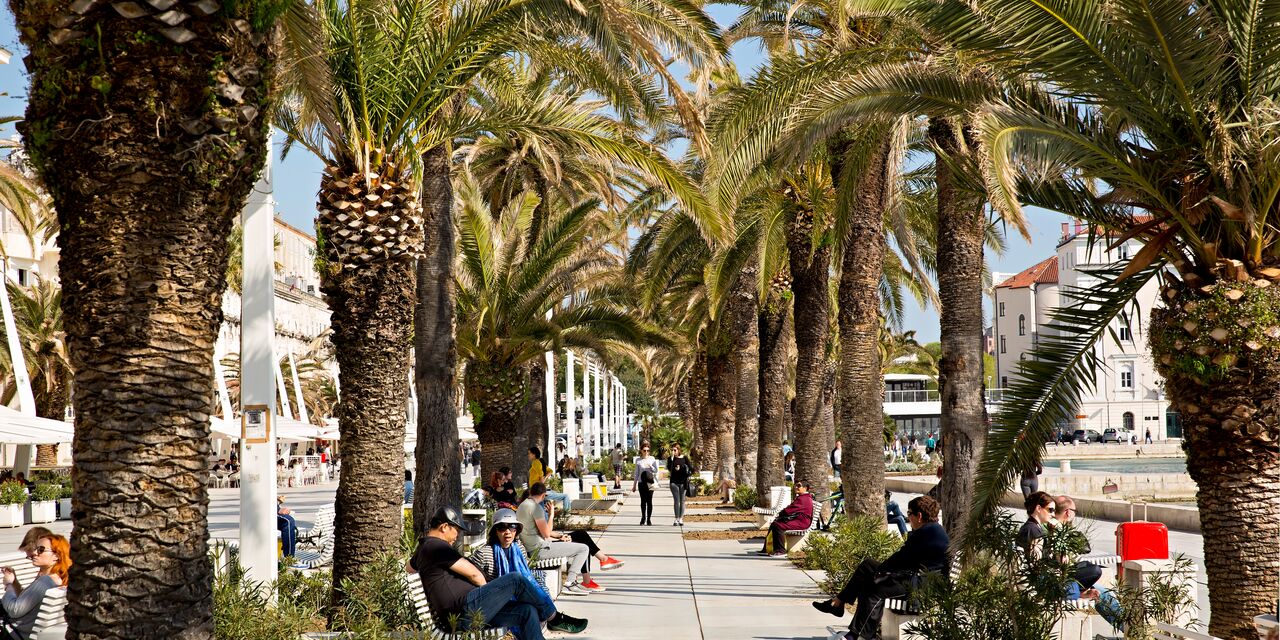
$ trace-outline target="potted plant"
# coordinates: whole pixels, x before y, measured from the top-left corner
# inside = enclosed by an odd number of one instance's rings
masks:
[[[20,482],[7,482],[0,485],[0,527],[17,527],[24,524],[23,504],[28,500],[25,488]]]
[[[60,495],[60,487],[47,483],[42,483],[34,486],[31,492],[30,499],[26,504],[25,512],[26,522],[30,524],[48,523],[56,520],[56,502]]]
[[[59,519],[67,520],[71,518],[71,501],[72,489],[70,485],[63,484],[59,490],[58,509]]]

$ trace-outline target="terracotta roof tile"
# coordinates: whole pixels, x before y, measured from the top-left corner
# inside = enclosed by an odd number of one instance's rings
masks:
[[[1036,284],[1049,284],[1058,282],[1058,257],[1054,256],[1039,263],[1011,277],[996,285],[997,288],[1024,288]]]

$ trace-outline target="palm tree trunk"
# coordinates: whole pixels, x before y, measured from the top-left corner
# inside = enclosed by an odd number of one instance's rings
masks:
[[[948,162],[935,163],[938,206],[937,264],[942,356],[939,365],[942,453],[945,462],[941,496],[943,522],[952,540],[962,540],[973,497],[974,484],[988,426],[984,395],[982,334],[983,326],[982,288],[983,259],[986,219],[982,198],[962,189]],[[974,132],[968,127],[946,118],[932,118],[927,134],[939,150],[956,161],[975,160],[979,150]]]
[[[722,469],[732,469],[734,453],[733,436],[737,381],[731,357],[727,351],[708,355],[707,360],[707,436],[715,445],[715,455],[711,467],[703,467],[715,471],[717,479],[722,479]]]
[[[812,212],[798,205],[793,205],[789,215],[787,237],[794,302],[795,341],[797,353],[793,424],[796,458],[796,482],[809,481],[816,498],[822,499],[829,495],[827,449],[822,422],[823,398],[826,366],[826,351],[829,334],[830,298],[828,292],[830,248],[826,242],[814,247],[812,241],[814,221]]]
[[[472,361],[467,364],[466,377],[466,395],[469,402],[474,402],[478,408],[477,435],[481,444],[481,455],[482,477],[487,478],[501,467],[512,465],[513,474],[522,473],[527,480],[528,464],[524,457],[524,449],[518,448],[515,442],[520,425],[520,414],[525,402],[527,371],[522,367]],[[517,487],[524,483],[513,478]],[[512,464],[518,460],[523,464]]]
[[[708,402],[707,357],[704,351],[699,351],[695,357],[695,362],[690,374],[690,384],[689,384],[691,407],[694,420],[690,427],[693,438],[693,448],[695,452],[695,462],[700,470],[715,470],[716,453],[717,443],[713,437],[708,442],[706,426],[708,422],[707,406]]]
[[[1280,532],[1280,403],[1280,347],[1264,338],[1249,346],[1239,343],[1234,330],[1232,340],[1218,347],[1220,353],[1235,355],[1235,365],[1226,367],[1224,375],[1207,380],[1194,375],[1195,365],[1219,357],[1215,352],[1201,358],[1188,347],[1196,341],[1183,326],[1189,320],[1203,322],[1205,316],[1190,318],[1189,304],[1205,305],[1205,297],[1179,286],[1166,305],[1152,309],[1150,342],[1157,369],[1164,379],[1171,408],[1180,414],[1188,472],[1196,483],[1211,613],[1208,633],[1223,638],[1254,637],[1253,616],[1274,612],[1280,577],[1280,549],[1274,544]],[[1216,327],[1256,327],[1260,332],[1276,330],[1255,322],[1260,318],[1273,318],[1280,294],[1275,287],[1259,289],[1244,283],[1233,283],[1233,288],[1247,291],[1241,302],[1213,305]],[[1208,336],[1208,327],[1203,327],[1198,336]]]
[[[736,371],[736,391],[734,425],[735,476],[740,486],[754,487],[757,480],[757,467],[759,439],[759,347],[759,308],[757,296],[758,267],[753,262],[739,273],[738,282],[731,295],[726,312],[734,337],[733,365]]]
[[[44,389],[37,397],[36,416],[61,421],[65,418],[65,410],[69,397],[70,388],[65,378],[58,378],[49,383],[50,388]],[[56,467],[58,463],[58,444],[43,444],[36,447],[36,467]],[[71,375],[64,369],[59,369],[55,375]]]
[[[869,160],[859,180],[857,192],[849,213],[849,229],[845,238],[838,295],[838,322],[840,334],[840,350],[838,367],[839,405],[838,435],[842,442],[842,486],[846,514],[883,518],[885,512],[883,446],[884,416],[880,353],[878,346],[881,307],[879,289],[883,268],[885,241],[883,229],[883,212],[888,200],[889,181],[894,179],[896,168],[890,164],[890,141],[885,140]]]
[[[785,429],[788,394],[787,366],[789,358],[789,346],[792,340],[791,301],[784,273],[781,282],[776,277],[760,310],[759,323],[760,364],[759,369],[759,428],[757,445],[758,455],[756,477],[759,506],[768,507],[770,487],[783,485],[784,479],[783,457],[781,447]]]
[[[342,431],[343,467],[336,496],[335,547],[334,547],[334,610],[343,605],[342,579],[356,576],[384,550],[395,547],[401,537],[404,455],[399,443],[403,443],[407,421],[409,346],[412,338],[418,256],[411,251],[359,261],[359,255],[343,254],[344,247],[336,241],[343,227],[331,213],[336,203],[355,197],[360,185],[393,185],[382,192],[384,202],[411,202],[416,209],[406,209],[400,217],[407,221],[416,217],[417,189],[383,171],[378,179],[358,171],[327,170],[321,181],[318,227],[326,241],[327,268],[322,273],[322,291],[331,310],[332,340],[343,389],[337,412]],[[366,245],[366,238],[347,238],[346,252],[353,251],[352,245]],[[367,188],[373,194],[378,187]]]
[[[52,197],[59,219],[60,275],[66,339],[74,372],[73,403],[77,413],[71,574],[67,618],[70,638],[212,638],[212,573],[207,544],[209,417],[214,408],[212,361],[228,259],[226,239],[266,156],[269,87],[273,59],[263,29],[234,27],[264,8],[256,2],[180,14],[188,19],[173,31],[151,19],[161,12],[144,3],[135,12],[119,12],[108,3],[89,4],[72,12],[68,3],[10,2],[32,75],[25,120],[18,125],[32,163]]]
[[[416,279],[417,296],[414,312],[415,387],[417,394],[417,446],[415,454],[414,531],[424,532],[431,513],[442,505],[461,506],[461,481],[458,466],[440,463],[453,459],[459,449],[456,419],[457,354],[454,339],[454,284],[452,273],[454,254],[453,191],[447,146],[441,145],[425,153],[422,193],[423,214],[428,216],[424,256],[417,262]]]

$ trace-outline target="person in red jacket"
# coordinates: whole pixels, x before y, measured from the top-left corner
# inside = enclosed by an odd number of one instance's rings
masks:
[[[777,515],[769,527],[769,532],[765,539],[764,547],[760,553],[764,555],[786,555],[782,549],[783,531],[808,530],[812,524],[814,505],[810,484],[804,481],[795,483],[795,488],[798,494],[793,502],[781,511]]]

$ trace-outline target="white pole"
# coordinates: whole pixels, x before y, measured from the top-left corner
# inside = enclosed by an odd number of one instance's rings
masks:
[[[595,402],[597,409],[594,416],[592,428],[593,445],[592,443],[593,458],[599,459],[600,455],[600,447],[601,431],[603,416],[602,381],[603,368],[603,364],[598,364],[595,368],[594,384]]]
[[[287,394],[283,376],[281,370],[281,359],[273,352],[273,366],[276,384],[280,400],[281,415],[289,418],[293,418],[290,402]]]
[[[613,432],[615,443],[619,443],[622,441],[621,434],[621,429],[623,422],[623,417],[625,414],[625,406],[622,402],[622,388],[616,375],[613,379],[614,385],[614,392],[615,404]]]
[[[240,500],[240,559],[249,580],[265,586],[277,580],[275,437],[274,419],[277,395],[272,378],[280,376],[278,363],[274,355],[274,241],[271,163],[269,152],[262,173],[242,212],[243,240],[243,276],[241,346],[241,414],[249,405],[265,406],[270,428],[265,442],[257,443],[242,442]],[[266,589],[267,596],[274,602],[274,589]]]
[[[553,469],[558,459],[556,449],[556,415],[557,404],[555,396],[555,352],[547,351],[544,355],[546,366],[544,374],[545,386],[545,406],[548,428],[546,445],[547,457]]]
[[[566,451],[571,459],[576,459],[577,453],[575,438],[576,429],[575,420],[576,409],[575,368],[574,355],[571,350],[566,350],[566,376],[565,383],[566,397],[565,403],[566,423]]]
[[[0,297],[0,308],[2,312],[8,347],[11,355],[11,363],[15,378],[20,411],[25,416],[36,417],[36,407],[23,352],[7,289],[8,277],[6,268],[0,283],[5,288]],[[29,475],[32,461],[33,446],[29,445],[17,445],[14,466],[14,471]]]
[[[588,356],[584,355],[582,362],[583,370],[583,376],[582,393],[583,401],[582,416],[580,424],[580,434],[584,441],[582,449],[578,451],[578,455],[585,461],[588,457],[587,452],[587,441],[589,437],[590,429],[590,416],[592,408],[590,385],[590,360]]]
[[[624,450],[627,446],[627,438],[630,432],[629,416],[628,391],[627,387],[623,386],[621,390],[622,396],[622,417],[623,417],[621,433]]]
[[[294,389],[295,399],[298,408],[299,420],[304,423],[309,423],[309,417],[305,402],[295,359],[291,350],[288,356],[292,375],[292,384]]]

